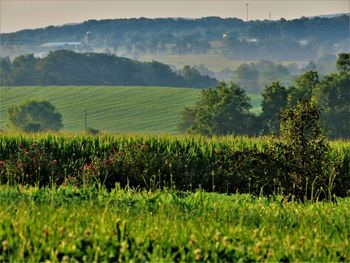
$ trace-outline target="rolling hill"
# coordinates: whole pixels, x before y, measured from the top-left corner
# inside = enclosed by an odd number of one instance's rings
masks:
[[[6,129],[7,115],[7,110],[10,105],[19,103],[24,100],[35,99],[44,99],[50,101],[63,116],[64,130],[69,131],[76,132],[84,130],[84,109],[86,109],[88,126],[101,131],[116,132],[168,133],[178,133],[177,126],[181,119],[181,112],[184,107],[193,105],[199,98],[200,90],[188,88],[150,87],[94,86],[36,86],[34,87],[0,87],[0,129]],[[259,95],[251,95],[254,112],[259,111],[259,107],[261,99]]]

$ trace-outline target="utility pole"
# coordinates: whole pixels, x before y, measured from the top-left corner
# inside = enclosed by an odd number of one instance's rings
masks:
[[[249,5],[250,4],[246,3],[246,7],[247,19],[247,23],[249,20],[249,15],[248,17],[249,12],[248,14]]]
[[[87,112],[85,108],[84,110],[84,122],[85,132],[87,132]]]

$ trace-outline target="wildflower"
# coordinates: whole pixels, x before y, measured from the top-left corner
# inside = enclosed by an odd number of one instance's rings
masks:
[[[189,244],[192,245],[192,244],[196,243],[196,239],[194,235],[191,235],[190,237]]]
[[[47,239],[49,235],[49,229],[47,225],[44,226],[44,231],[43,229],[46,239]]]
[[[9,244],[8,240],[3,240],[2,243],[3,250],[6,251],[8,249],[9,245]]]
[[[199,248],[194,251],[195,256],[195,260],[199,261],[200,259],[201,261],[202,257],[201,251]]]
[[[225,247],[229,246],[230,242],[230,239],[226,236],[224,236],[223,239],[223,243]]]
[[[117,155],[119,156],[117,157],[124,157],[125,156],[124,152],[119,151]]]
[[[214,240],[217,241],[219,241],[221,237],[221,233],[218,231],[217,231],[214,236]]]
[[[256,252],[254,253],[260,254],[262,250],[260,242],[258,242],[255,246],[254,251]]]
[[[128,249],[128,243],[126,241],[122,241],[120,245],[120,251],[122,254],[126,252]]]

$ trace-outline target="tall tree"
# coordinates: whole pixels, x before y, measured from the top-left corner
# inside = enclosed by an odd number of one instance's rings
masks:
[[[262,110],[262,114],[261,112],[260,118],[262,125],[262,134],[268,134],[270,133],[275,134],[279,134],[280,124],[280,114],[281,110],[285,108],[287,104],[288,93],[285,87],[281,86],[279,82],[273,82],[270,86],[266,86],[262,94],[263,99],[261,104]]]
[[[318,103],[322,109],[321,120],[327,132],[327,135],[333,138],[350,138],[350,72],[340,72],[336,74],[331,74],[325,77],[320,83],[317,88],[316,95]]]
[[[319,82],[319,77],[317,72],[315,71],[308,71],[299,76],[296,80],[296,86],[289,89],[289,105],[291,106],[295,106],[298,102],[300,100],[310,100],[314,94],[316,86]]]
[[[200,101],[191,109],[186,109],[184,113],[184,120],[192,120],[191,126],[187,123],[184,127],[189,127],[189,131],[206,135],[245,134],[247,134],[249,129],[248,126],[250,122],[249,119],[251,115],[249,111],[251,109],[250,100],[245,91],[236,84],[231,82],[230,84],[222,82],[214,89],[202,90]]]

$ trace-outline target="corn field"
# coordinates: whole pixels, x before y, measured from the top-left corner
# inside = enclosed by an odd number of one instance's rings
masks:
[[[117,135],[103,135],[97,136],[66,134],[0,134],[0,180],[1,184],[46,186],[57,185],[73,185],[78,186],[95,184],[111,189],[118,185],[122,187],[131,187],[151,190],[167,188],[186,191],[200,189],[211,192],[231,193],[272,194],[293,195],[298,184],[294,169],[289,156],[278,146],[278,140],[267,137],[250,138],[244,137],[217,137],[209,138],[197,136],[177,136]],[[348,196],[350,188],[350,141],[332,141],[330,157],[332,162],[329,166],[327,176],[316,177],[311,181],[302,182],[313,191],[313,196]]]

